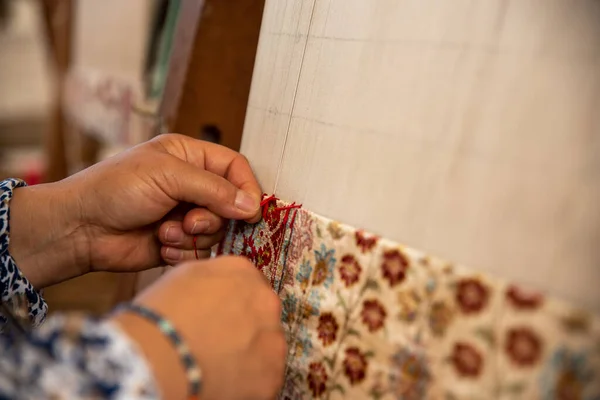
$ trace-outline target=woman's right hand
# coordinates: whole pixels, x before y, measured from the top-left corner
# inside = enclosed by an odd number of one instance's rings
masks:
[[[190,348],[202,371],[202,390],[199,397],[203,400],[266,399],[274,399],[282,386],[286,357],[286,344],[280,321],[281,307],[279,299],[260,272],[246,259],[234,257],[221,257],[205,261],[185,263],[172,270],[140,295],[134,302],[153,310],[170,321]],[[115,322],[138,344],[148,360],[164,398],[169,399],[185,399],[187,395],[187,382],[183,368],[174,346],[164,336],[154,324],[132,313],[124,312],[114,317]]]

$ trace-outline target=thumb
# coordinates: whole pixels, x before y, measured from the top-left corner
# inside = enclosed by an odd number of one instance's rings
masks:
[[[255,220],[260,214],[260,199],[254,194],[245,191],[237,187],[225,178],[211,172],[204,170],[184,161],[174,158],[172,166],[165,173],[168,182],[166,186],[168,195],[175,200],[195,204],[206,208],[223,218],[234,219]]]

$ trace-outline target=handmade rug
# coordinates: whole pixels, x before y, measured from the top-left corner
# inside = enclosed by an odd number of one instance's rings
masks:
[[[217,253],[246,256],[264,273],[283,302],[283,323],[289,346],[285,384],[280,399],[481,399],[600,399],[600,318],[563,302],[526,289],[518,285],[473,271],[387,240],[330,220],[267,196],[263,202],[263,220],[255,225],[233,221]]]

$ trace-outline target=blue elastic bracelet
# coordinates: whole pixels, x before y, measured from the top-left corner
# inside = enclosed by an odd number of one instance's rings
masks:
[[[156,324],[162,333],[171,341],[178,353],[185,369],[187,378],[189,383],[189,396],[194,397],[198,395],[201,389],[202,379],[201,371],[189,348],[185,343],[174,327],[169,321],[148,308],[135,304],[127,303],[118,307],[118,310],[132,312]]]

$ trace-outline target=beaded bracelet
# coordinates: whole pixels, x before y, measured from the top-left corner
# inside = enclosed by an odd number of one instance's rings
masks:
[[[169,340],[173,344],[179,355],[185,369],[187,378],[189,383],[189,394],[190,398],[196,398],[201,390],[202,378],[201,371],[194,357],[188,347],[183,340],[174,327],[169,321],[153,311],[145,307],[135,304],[127,303],[118,307],[118,310],[132,312],[156,324],[159,329]]]

